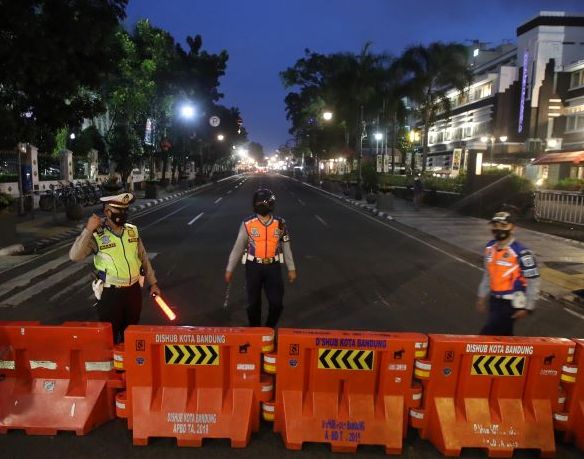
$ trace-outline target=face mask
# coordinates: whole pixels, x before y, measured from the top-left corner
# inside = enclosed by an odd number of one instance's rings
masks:
[[[128,216],[127,212],[119,212],[113,213],[114,212],[110,213],[110,218],[113,223],[118,226],[122,226],[127,222]]]
[[[270,213],[270,209],[268,205],[264,203],[259,203],[261,204],[256,204],[255,209],[256,213],[257,213],[262,216],[266,216]]]
[[[493,235],[497,241],[503,241],[509,238],[510,234],[510,230],[502,230],[498,229],[496,230],[492,230]]]

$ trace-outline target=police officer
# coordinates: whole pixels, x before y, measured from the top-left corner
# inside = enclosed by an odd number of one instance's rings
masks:
[[[160,292],[155,275],[136,226],[127,223],[129,203],[134,200],[131,193],[123,193],[115,196],[102,197],[104,218],[93,214],[71,248],[69,254],[71,260],[81,262],[90,254],[94,254],[93,260],[97,278],[92,284],[97,301],[96,303],[99,320],[112,323],[115,343],[123,342],[123,332],[128,326],[139,322],[142,304],[141,286],[145,277],[150,287],[150,293],[159,296]]]
[[[233,272],[240,258],[245,265],[248,305],[247,312],[250,326],[261,326],[261,292],[263,287],[269,302],[269,309],[266,326],[275,328],[282,311],[284,288],[281,265],[284,261],[288,270],[288,279],[291,284],[296,280],[296,271],[290,244],[290,237],[284,219],[273,215],[276,197],[268,188],[260,188],[254,193],[252,202],[254,213],[242,222],[235,244],[231,252],[226,270],[225,277],[227,284],[232,281]]]
[[[486,312],[488,304],[488,320],[480,332],[484,335],[513,336],[514,321],[525,317],[533,310],[539,293],[540,279],[535,257],[531,251],[513,238],[514,222],[512,216],[509,212],[497,212],[490,222],[494,239],[486,245],[484,256],[484,275],[478,291],[477,309],[481,312]]]

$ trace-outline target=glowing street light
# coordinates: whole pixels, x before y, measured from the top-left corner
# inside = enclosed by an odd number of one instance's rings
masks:
[[[77,137],[76,136],[75,133],[71,133],[70,135],[70,139],[73,140]]]
[[[505,143],[507,141],[508,137],[506,136],[500,136],[499,138],[501,142]]]
[[[377,141],[381,141],[383,138],[383,134],[379,132],[376,132],[374,135],[375,140]]]
[[[222,142],[225,138],[226,137],[222,134],[218,134],[220,135],[217,135],[217,140]]]
[[[325,111],[322,115],[322,116],[325,121],[331,121],[333,117],[333,113],[329,111]]]
[[[195,108],[192,104],[186,103],[180,107],[180,114],[182,118],[189,120],[194,118],[195,114]]]

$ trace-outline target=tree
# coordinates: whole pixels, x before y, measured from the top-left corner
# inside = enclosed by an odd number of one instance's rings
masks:
[[[428,151],[428,132],[438,113],[443,112],[449,113],[451,103],[446,95],[453,87],[463,92],[472,80],[472,74],[468,62],[468,51],[465,46],[457,43],[446,43],[436,42],[426,46],[418,45],[407,48],[399,59],[399,65],[404,75],[404,90],[417,105],[417,111],[424,127],[422,169],[425,170]]]
[[[57,131],[68,125],[78,125],[83,118],[90,118],[106,109],[97,94],[105,77],[117,67],[118,49],[115,35],[120,21],[124,19],[127,0],[64,0],[60,1],[38,0],[5,0],[0,3],[0,79],[0,122],[3,128],[0,132],[0,143],[4,146],[13,146],[19,141],[33,142],[46,151],[50,151]]]

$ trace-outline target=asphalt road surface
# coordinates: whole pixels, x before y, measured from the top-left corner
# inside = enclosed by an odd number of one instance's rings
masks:
[[[227,310],[223,309],[225,291],[224,274],[227,259],[242,219],[251,212],[251,196],[260,184],[270,186],[277,196],[277,214],[287,219],[298,273],[298,282],[287,287],[280,326],[311,328],[348,329],[472,334],[479,330],[484,320],[475,310],[476,289],[481,277],[478,254],[445,244],[393,222],[383,222],[291,179],[273,175],[256,175],[229,179],[181,199],[150,209],[130,220],[138,226],[155,269],[164,298],[176,310],[178,325],[217,326],[246,325],[243,267],[237,267]],[[148,447],[132,447],[130,433],[119,419],[83,437],[62,433],[54,437],[30,437],[16,431],[0,437],[0,458],[36,458],[103,457],[178,458],[200,454],[206,457],[330,457],[328,445],[306,445],[302,452],[288,452],[267,424],[253,437],[249,448],[232,451],[227,441],[207,441],[201,450],[177,448],[173,439],[154,440]],[[0,275],[0,320],[34,320],[57,324],[70,320],[97,320],[90,286],[91,264],[73,264],[67,259],[69,244],[49,250],[36,259]],[[559,304],[541,299],[536,314],[518,324],[517,335],[579,337],[584,324],[567,313]],[[420,440],[415,432],[410,432],[402,457],[441,457],[430,444]],[[167,325],[166,318],[145,294],[141,323]],[[385,455],[382,447],[361,447],[359,457],[377,457]],[[570,447],[559,447],[558,457],[581,457],[581,453]],[[463,457],[486,457],[485,452],[469,450]],[[526,451],[515,457],[534,457]]]

